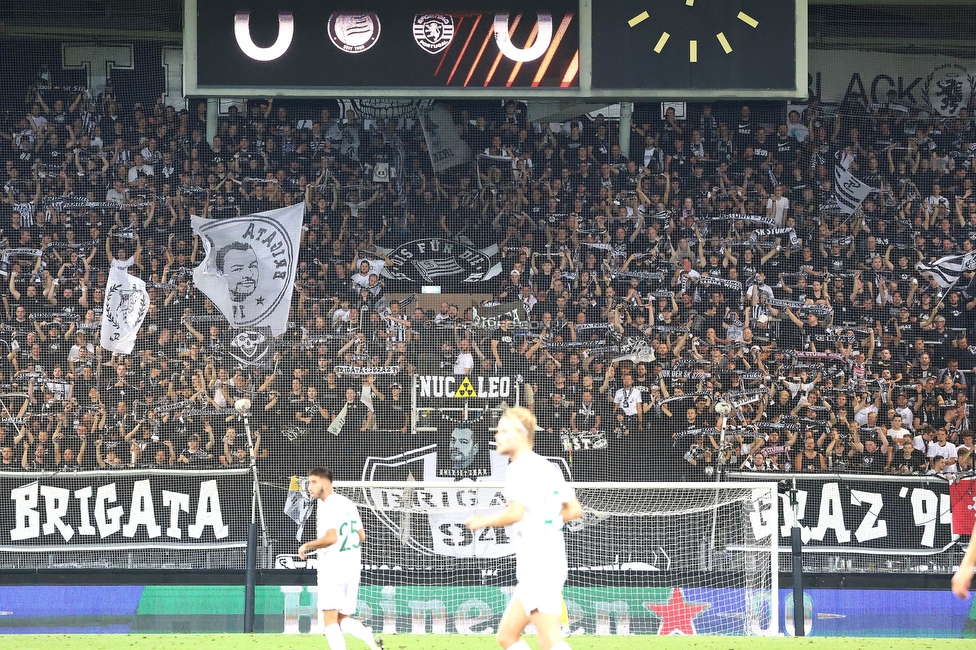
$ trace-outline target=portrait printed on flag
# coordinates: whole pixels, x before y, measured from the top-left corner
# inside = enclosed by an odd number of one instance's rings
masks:
[[[482,422],[461,421],[456,423],[446,420],[439,430],[436,477],[440,478],[459,479],[491,476],[490,452],[488,442],[490,437]]]
[[[194,270],[194,283],[214,304],[234,328],[254,328],[269,327],[273,336],[279,336],[286,331],[299,254],[304,203],[284,208],[241,217],[215,220],[193,217],[193,227],[203,243],[205,254],[203,262]]]

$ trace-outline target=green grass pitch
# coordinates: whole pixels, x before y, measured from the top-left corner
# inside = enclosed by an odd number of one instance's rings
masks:
[[[850,638],[834,637],[787,638],[783,637],[762,638],[730,637],[659,637],[651,636],[609,637],[583,636],[568,639],[573,650],[836,650],[855,648],[859,650],[922,650],[951,647],[972,647],[972,641],[967,639]],[[295,636],[269,635],[109,635],[0,635],[0,649],[23,650],[329,650],[322,635],[301,635]],[[464,636],[458,635],[393,635],[385,638],[386,650],[496,650],[498,646],[491,635]],[[365,645],[347,636],[348,650],[364,650]],[[531,648],[539,648],[533,637],[527,637]]]

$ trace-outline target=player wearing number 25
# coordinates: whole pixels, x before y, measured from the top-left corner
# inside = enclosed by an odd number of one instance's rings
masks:
[[[472,531],[491,526],[512,526],[515,549],[517,584],[511,601],[500,622],[497,639],[502,648],[509,650],[528,650],[529,646],[520,637],[529,622],[537,627],[539,647],[543,650],[570,650],[559,631],[559,620],[562,610],[562,588],[568,573],[563,524],[582,515],[581,505],[559,469],[547,460],[533,451],[536,417],[525,408],[518,407],[506,410],[499,421],[495,438],[498,453],[509,456],[511,460],[506,472],[505,495],[508,506],[505,511],[495,515],[474,515],[465,523]]]
[[[318,550],[317,577],[317,592],[318,608],[322,613],[321,624],[330,650],[346,650],[344,634],[349,634],[361,640],[374,650],[382,647],[382,641],[374,640],[372,633],[352,617],[356,610],[361,568],[361,545],[366,540],[357,506],[351,500],[333,491],[331,469],[316,468],[309,471],[309,492],[316,501],[317,539],[302,545],[297,553],[304,560],[309,552]]]

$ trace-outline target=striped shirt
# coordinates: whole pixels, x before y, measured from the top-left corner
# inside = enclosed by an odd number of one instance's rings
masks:
[[[21,215],[21,225],[24,227],[31,227],[35,225],[36,206],[35,202],[31,201],[26,203],[14,203],[13,210]]]

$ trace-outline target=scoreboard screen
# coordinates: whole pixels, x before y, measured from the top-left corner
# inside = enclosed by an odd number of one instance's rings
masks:
[[[250,95],[360,97],[512,97],[536,97],[632,99],[661,98],[682,99],[735,97],[740,92],[756,98],[789,98],[803,95],[806,84],[806,0],[470,0],[185,0],[184,87],[189,96],[245,96]]]

